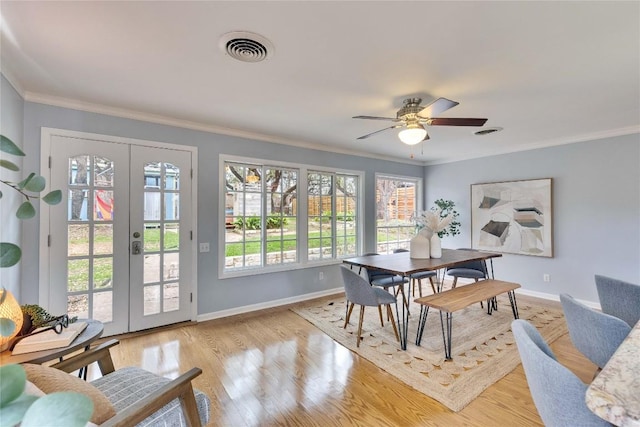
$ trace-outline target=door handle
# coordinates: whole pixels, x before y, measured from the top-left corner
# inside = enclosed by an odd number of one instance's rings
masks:
[[[131,251],[132,255],[137,255],[141,254],[142,250],[141,249],[141,241],[133,241],[132,244],[132,249]]]

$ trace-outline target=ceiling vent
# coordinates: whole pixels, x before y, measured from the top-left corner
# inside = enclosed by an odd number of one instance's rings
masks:
[[[259,34],[243,31],[225,33],[221,38],[219,45],[222,51],[231,57],[240,61],[253,63],[263,61],[270,58],[274,52],[274,46],[269,40]]]
[[[493,127],[491,128],[487,128],[476,131],[474,134],[475,135],[479,136],[486,135],[504,130],[500,127]]]

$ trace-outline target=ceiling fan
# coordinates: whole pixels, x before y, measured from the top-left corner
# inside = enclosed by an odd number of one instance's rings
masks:
[[[357,139],[365,139],[380,132],[390,129],[405,127],[398,135],[401,141],[409,145],[414,145],[422,141],[430,139],[424,126],[483,126],[487,120],[486,118],[442,118],[434,117],[445,111],[459,104],[460,103],[444,98],[439,98],[426,106],[421,106],[422,98],[408,98],[403,101],[403,106],[399,109],[395,118],[371,116],[354,116],[353,118],[359,119],[382,120],[397,122],[398,124],[358,137]]]

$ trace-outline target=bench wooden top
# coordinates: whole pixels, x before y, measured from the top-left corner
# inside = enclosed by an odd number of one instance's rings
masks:
[[[415,299],[416,303],[451,313],[464,308],[468,306],[516,289],[521,287],[520,284],[497,280],[489,279],[475,283],[454,288],[446,291]]]

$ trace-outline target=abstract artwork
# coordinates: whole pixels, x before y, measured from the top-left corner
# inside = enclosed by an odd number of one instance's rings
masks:
[[[476,184],[471,184],[471,214],[472,248],[477,249],[497,252],[549,257],[553,256],[552,236],[553,232],[552,223],[552,178]]]

